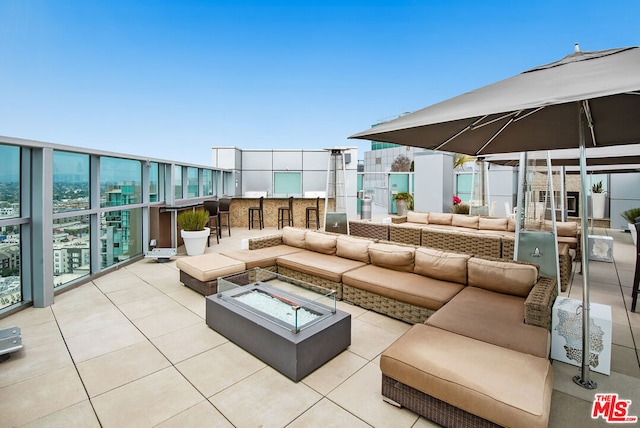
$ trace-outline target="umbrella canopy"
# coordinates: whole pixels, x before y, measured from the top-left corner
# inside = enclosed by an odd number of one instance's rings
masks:
[[[640,47],[629,47],[592,52],[576,52],[556,62],[532,69],[515,76],[447,100],[351,136],[355,138],[373,140],[479,156],[491,154],[572,148],[579,148],[580,156],[582,212],[581,216],[582,230],[587,231],[586,149],[590,147],[624,145],[640,142]],[[589,296],[589,270],[587,252],[587,234],[583,232],[581,241],[583,272],[583,349],[590,349],[589,340],[590,309]],[[573,377],[575,382],[587,388],[595,388],[597,384],[589,379],[589,352],[582,352],[582,375]]]
[[[598,147],[586,149],[586,163],[589,170],[606,169],[596,167],[610,167],[620,165],[629,165],[631,169],[636,169],[640,163],[640,144],[631,144],[629,145],[610,147]],[[553,166],[579,166],[579,149],[560,149],[550,151],[551,162]],[[481,157],[484,161],[507,166],[517,166],[519,162],[519,153],[505,153],[503,154],[494,154]],[[541,165],[546,164],[547,151],[540,151],[538,152],[528,152],[528,160],[539,160]],[[619,168],[611,168],[614,170]]]
[[[436,104],[353,135],[349,138],[365,139],[474,155],[568,148],[578,147],[580,124],[580,110],[585,107],[589,127],[585,136],[585,147],[640,143],[640,47],[630,47],[590,52],[576,52],[556,62],[532,69],[512,77]]]

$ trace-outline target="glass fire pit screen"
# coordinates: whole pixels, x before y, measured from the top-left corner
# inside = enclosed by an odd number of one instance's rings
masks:
[[[218,278],[218,290],[217,297],[254,314],[274,324],[296,333],[315,324],[336,312],[336,291],[259,268]]]

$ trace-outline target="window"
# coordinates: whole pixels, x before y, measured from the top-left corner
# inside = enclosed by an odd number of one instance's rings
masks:
[[[274,195],[284,195],[288,196],[299,195],[301,194],[301,172],[274,172]]]
[[[149,169],[149,202],[159,202],[159,165],[155,162],[151,162]]]
[[[0,309],[22,301],[21,265],[21,226],[14,223],[21,215],[20,193],[21,195],[20,147],[0,145],[0,159],[2,159],[2,169],[0,173]]]
[[[90,171],[89,164],[89,155],[83,154],[55,151],[53,158],[53,213],[59,213],[72,211],[89,209],[90,205],[89,193],[90,195],[89,176]]]
[[[175,166],[174,171],[175,178],[174,179],[174,198],[177,199],[182,199],[183,197],[182,174],[182,167],[180,166]]]
[[[101,207],[111,207],[141,203],[142,199],[141,186],[142,188],[142,173],[140,161],[115,158],[105,157],[100,157],[100,195]]]
[[[213,189],[213,171],[211,170],[204,169],[203,172],[203,196],[211,196],[214,194]]]
[[[142,253],[142,209],[138,208],[134,209],[127,209],[104,212],[100,215],[100,250],[101,268],[105,268],[124,261]]]
[[[199,196],[199,187],[198,172],[198,168],[188,167],[187,170],[187,197],[190,198]]]
[[[90,218],[87,214],[83,216],[76,216],[53,220],[54,283],[54,287],[59,287],[91,273],[90,264]]]

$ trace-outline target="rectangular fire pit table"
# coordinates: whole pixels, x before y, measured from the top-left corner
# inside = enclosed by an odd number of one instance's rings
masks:
[[[206,298],[206,323],[210,327],[294,381],[298,381],[350,346],[351,340],[351,315],[337,309],[335,291],[258,268],[218,278],[218,292]]]

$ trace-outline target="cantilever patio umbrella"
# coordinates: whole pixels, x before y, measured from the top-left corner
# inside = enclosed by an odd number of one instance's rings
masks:
[[[458,96],[353,135],[349,138],[365,139],[460,153],[477,156],[488,154],[571,148],[579,148],[582,186],[582,229],[587,231],[586,147],[613,146],[640,142],[640,47],[631,47],[581,53],[576,46],[576,52],[558,61],[529,70],[515,76]],[[596,383],[589,380],[589,288],[587,246],[588,233],[582,233],[583,267],[583,356],[581,376],[575,376],[574,381],[587,388],[594,388]]]

